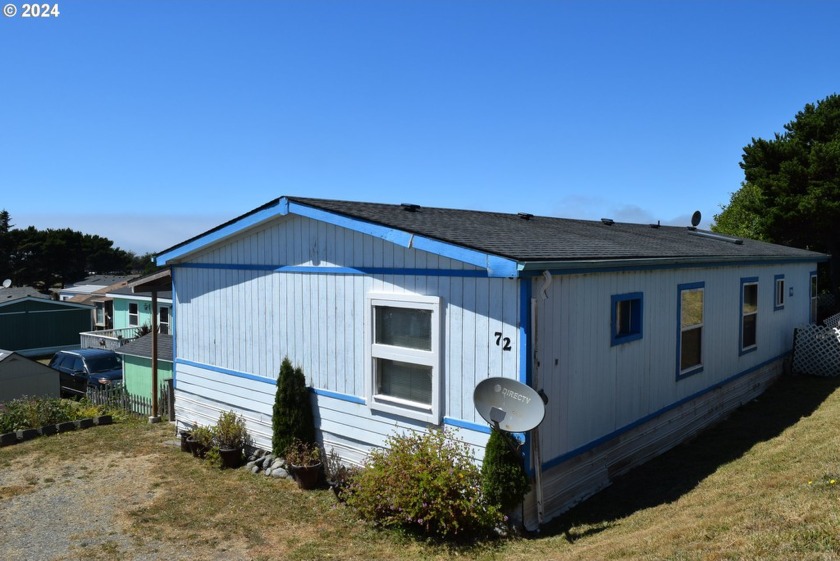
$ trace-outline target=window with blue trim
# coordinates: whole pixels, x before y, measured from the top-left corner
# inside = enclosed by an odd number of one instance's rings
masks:
[[[758,278],[741,278],[741,315],[740,338],[740,350],[742,354],[756,350],[757,346],[758,294]]]
[[[775,275],[774,280],[775,287],[774,300],[774,311],[783,309],[785,302],[785,279],[784,275]]]
[[[678,302],[678,325],[679,329],[678,346],[678,359],[677,370],[678,378],[702,372],[703,366],[704,296],[704,282],[684,284],[678,286],[679,297]]]
[[[643,293],[638,292],[619,295],[612,295],[611,300],[611,346],[623,344],[642,338],[643,298]]]

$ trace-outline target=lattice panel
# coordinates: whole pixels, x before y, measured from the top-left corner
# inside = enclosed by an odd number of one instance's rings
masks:
[[[815,325],[796,329],[793,362],[793,370],[798,373],[822,376],[840,376],[840,329]]]
[[[840,328],[840,313],[839,313],[824,319],[823,323],[826,327],[835,328]]]

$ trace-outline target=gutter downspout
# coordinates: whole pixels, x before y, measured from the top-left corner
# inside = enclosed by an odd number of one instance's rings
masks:
[[[542,482],[542,464],[541,441],[539,427],[532,429],[532,459],[534,467],[535,481],[535,489],[538,529],[544,525],[544,498]],[[545,396],[542,392],[540,376],[539,343],[538,302],[536,298],[531,298],[531,324],[532,350],[532,387],[539,392],[545,402]],[[544,280],[539,291],[543,301],[548,299],[548,289],[553,281],[550,272],[546,270],[542,273]]]

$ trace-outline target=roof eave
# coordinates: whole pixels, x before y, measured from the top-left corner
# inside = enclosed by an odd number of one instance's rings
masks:
[[[523,261],[518,264],[518,271],[525,277],[530,273],[538,274],[543,271],[569,273],[581,272],[581,273],[607,270],[664,268],[719,265],[723,266],[749,263],[760,264],[802,263],[824,262],[830,259],[828,255],[814,253],[808,256],[786,256],[782,255],[764,256],[705,256],[701,257],[693,256],[657,258],[599,259],[577,260],[557,260]]]

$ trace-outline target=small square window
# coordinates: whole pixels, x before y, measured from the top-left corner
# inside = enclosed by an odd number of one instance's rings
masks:
[[[643,293],[631,293],[630,294],[612,295],[611,326],[611,345],[613,346],[622,344],[642,338]]]

